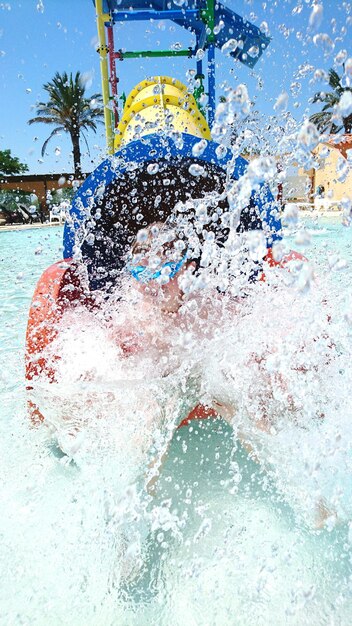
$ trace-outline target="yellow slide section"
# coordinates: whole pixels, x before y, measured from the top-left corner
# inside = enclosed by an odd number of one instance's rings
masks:
[[[193,95],[188,92],[186,86],[178,80],[165,76],[157,76],[142,81],[131,91],[127,99],[115,138],[114,145],[115,151],[131,141],[136,140],[143,136],[163,130],[180,132],[211,140],[210,129],[204,117],[199,110]]]

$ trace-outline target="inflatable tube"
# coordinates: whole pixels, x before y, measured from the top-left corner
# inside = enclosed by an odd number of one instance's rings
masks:
[[[37,284],[30,309],[26,337],[26,370],[27,390],[30,391],[35,380],[40,376],[44,376],[51,382],[55,383],[55,362],[48,362],[45,355],[46,350],[57,335],[57,327],[65,310],[78,304],[84,304],[88,307],[94,306],[94,301],[88,294],[84,293],[80,284],[78,266],[70,259],[58,262],[49,267],[42,275]],[[189,425],[191,421],[219,417],[215,409],[199,404],[194,407],[187,417],[181,421],[179,428]],[[264,260],[271,267],[289,268],[291,262],[308,260],[301,254],[293,250],[279,262],[274,259],[270,249]],[[29,401],[28,405],[30,416],[34,422],[43,421],[44,417],[33,403]],[[260,281],[265,281],[265,273],[260,276]]]
[[[129,178],[129,173],[133,171],[133,179],[136,185],[140,177],[143,185],[145,176],[148,183],[152,182],[151,174],[145,175],[149,165],[158,164],[161,177],[164,164],[174,164],[176,173],[180,168],[182,162],[188,163],[192,162],[209,167],[226,177],[228,168],[233,158],[229,149],[226,154],[216,142],[208,141],[202,153],[194,157],[195,146],[199,143],[199,138],[183,133],[178,143],[172,138],[158,134],[150,134],[142,140],[132,141],[113,156],[105,160],[84,182],[78,190],[74,198],[70,212],[70,219],[66,222],[64,232],[64,256],[68,258],[72,257],[77,246],[76,235],[81,241],[84,234],[81,229],[90,219],[91,211],[96,203],[102,203],[111,190],[111,186],[115,185],[116,192],[124,186],[124,180]],[[268,249],[272,246],[273,242],[282,238],[279,212],[268,186],[262,184],[257,192],[252,192],[253,200],[262,221],[262,225],[267,239]],[[236,181],[245,173],[248,163],[243,157],[237,157],[232,167],[231,178]],[[125,215],[130,234],[134,235],[140,226],[135,220],[130,222]],[[189,181],[195,182],[194,177],[188,176]],[[145,197],[148,191],[143,186]]]
[[[32,300],[28,319],[26,335],[25,366],[25,374],[27,383],[26,390],[30,392],[36,379],[40,376],[44,376],[50,382],[55,382],[55,358],[49,362],[46,355],[47,349],[57,335],[57,330],[60,319],[67,308],[79,303],[89,306],[89,298],[83,291],[81,287],[76,264],[70,258],[55,263],[44,271],[37,284]],[[43,421],[44,417],[30,399],[28,403],[29,414],[33,422]]]

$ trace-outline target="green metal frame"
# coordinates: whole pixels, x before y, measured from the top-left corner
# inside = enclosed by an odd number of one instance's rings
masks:
[[[191,47],[190,49],[176,50],[171,50],[149,51],[136,51],[138,52],[130,51],[123,52],[118,50],[115,57],[121,60],[127,59],[146,58],[176,57],[186,57],[191,58],[195,55]]]

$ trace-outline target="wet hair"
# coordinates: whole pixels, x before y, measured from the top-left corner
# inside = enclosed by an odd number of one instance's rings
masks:
[[[133,256],[138,255],[151,251],[154,247],[156,252],[163,252],[164,254],[170,251],[174,250],[174,242],[176,234],[174,230],[164,222],[153,222],[153,223],[140,230],[137,235],[131,247],[131,253]]]
[[[210,163],[199,162],[203,169],[204,176],[192,176],[189,171],[190,165],[197,163],[197,159],[170,159],[160,163],[157,174],[151,175],[148,171],[148,163],[133,164],[122,173],[95,198],[84,225],[84,238],[80,245],[83,262],[87,268],[90,289],[109,289],[113,287],[125,265],[127,256],[136,239],[138,231],[156,222],[163,223],[173,218],[177,222],[176,205],[195,199],[202,200],[215,192],[220,198],[216,203],[217,216],[214,208],[214,218],[206,228],[213,231],[217,242],[221,245],[226,241],[229,231],[221,222],[220,215],[229,209],[225,191],[226,185],[226,171]],[[242,212],[241,221],[237,231],[262,228],[261,221],[255,202],[253,200]],[[194,257],[195,264],[199,267],[199,259]]]

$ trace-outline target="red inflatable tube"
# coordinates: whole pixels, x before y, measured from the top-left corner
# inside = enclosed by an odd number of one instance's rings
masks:
[[[272,248],[267,249],[267,254],[263,260],[271,267],[277,266],[278,267],[284,267],[290,263],[294,261],[307,261],[306,257],[305,257],[300,253],[295,251],[291,251],[280,260],[282,261],[276,261],[273,256]],[[263,273],[260,279],[261,281],[265,281],[265,273]]]
[[[52,342],[57,335],[57,325],[64,311],[74,303],[85,302],[86,298],[81,289],[76,267],[71,258],[57,262],[44,271],[38,282],[32,299],[27,326],[25,360],[25,372],[28,392],[32,389],[32,381],[43,373],[51,382],[55,382],[55,370],[52,363],[48,364],[43,353],[44,349]],[[43,421],[44,417],[30,399],[28,405],[30,417],[34,422]]]

